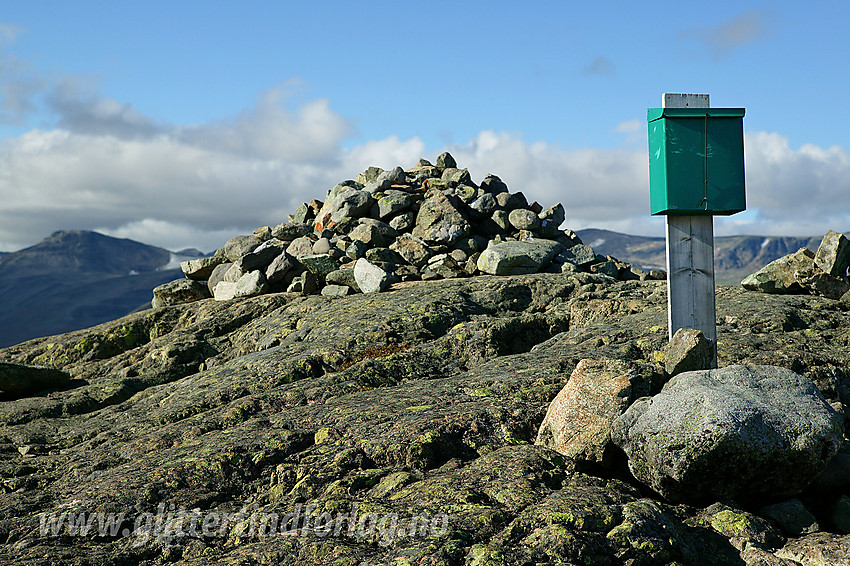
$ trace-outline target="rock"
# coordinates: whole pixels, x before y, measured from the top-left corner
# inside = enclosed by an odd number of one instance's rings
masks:
[[[447,168],[443,172],[441,179],[451,187],[455,187],[459,185],[471,185],[471,177],[467,169]]]
[[[421,239],[409,234],[402,234],[390,245],[389,249],[397,253],[408,263],[418,268],[426,264],[428,260],[433,254],[429,247]]]
[[[353,260],[355,260],[365,256],[366,251],[368,250],[369,246],[366,242],[361,240],[356,239],[348,245],[345,251],[346,256]],[[371,231],[368,237],[371,238]]]
[[[285,242],[276,238],[272,238],[241,257],[235,262],[243,271],[247,272],[255,270],[265,270],[274,259],[283,253],[287,246]]]
[[[269,283],[277,283],[283,280],[295,264],[295,262],[287,253],[280,253],[270,264],[266,269],[265,274],[266,278]]]
[[[385,172],[381,167],[369,166],[366,171],[356,176],[355,181],[364,185],[375,182],[379,179],[381,174]]]
[[[416,214],[412,212],[405,212],[394,217],[388,222],[389,226],[398,232],[406,232],[412,229],[415,223]]]
[[[501,208],[509,212],[518,209],[527,209],[528,203],[523,193],[518,192],[513,194],[507,193],[499,193],[495,195],[497,202]]]
[[[620,270],[616,263],[610,260],[595,264],[590,266],[590,271],[593,273],[597,273],[605,275],[614,279],[618,279]]]
[[[228,260],[222,256],[210,256],[182,262],[180,264],[181,269],[186,277],[189,279],[200,281],[207,281],[215,268]]]
[[[495,210],[492,214],[490,219],[491,225],[491,232],[496,233],[505,232],[510,228],[508,211],[502,210]]]
[[[351,231],[349,235],[353,241],[359,241],[367,245],[365,247],[387,247],[391,242],[392,238],[388,237],[376,226],[369,224],[361,224]]]
[[[824,237],[815,255],[814,261],[818,268],[828,275],[835,277],[843,278],[847,276],[848,267],[850,267],[850,241],[842,234],[829,229]]]
[[[745,289],[767,293],[787,293],[791,294],[806,292],[799,280],[813,276],[815,267],[814,254],[806,248],[801,248],[796,252],[773,261],[755,273],[744,278],[741,284]]]
[[[331,245],[330,240],[326,237],[322,237],[317,240],[312,246],[312,250],[314,254],[328,254],[331,249]]]
[[[759,514],[775,522],[784,533],[790,536],[798,536],[820,530],[815,518],[799,499],[790,499],[785,501],[773,504],[763,507],[759,510]]]
[[[393,185],[401,185],[405,184],[406,180],[406,176],[404,171],[399,165],[390,171],[385,171],[380,174],[376,180],[376,181],[381,182],[384,180],[388,180]]]
[[[296,259],[309,255],[313,255],[313,247],[314,241],[308,236],[302,236],[290,242],[286,249],[286,253],[295,258]]]
[[[638,400],[614,422],[612,439],[629,456],[629,468],[635,477],[671,501],[700,501],[744,497],[750,499],[790,496],[799,492],[821,473],[840,445],[843,437],[843,420],[827,403],[811,381],[787,369],[769,366],[735,366],[717,369],[682,373],[670,380],[657,396]]]
[[[450,245],[469,232],[470,226],[462,214],[455,206],[450,199],[438,191],[430,191],[427,195],[426,199],[422,202],[416,218],[416,224],[411,234],[427,242]]]
[[[342,285],[328,284],[323,287],[321,291],[321,295],[329,297],[337,297],[349,295],[352,290],[349,286]]]
[[[830,518],[832,523],[837,531],[842,534],[850,534],[850,498],[846,495],[842,495],[835,503],[832,508]]]
[[[357,284],[363,293],[373,293],[383,291],[390,283],[390,275],[382,269],[374,265],[364,258],[356,260],[354,268],[354,277]]]
[[[397,190],[388,190],[377,200],[378,212],[378,217],[383,220],[410,208],[414,201],[414,197],[406,192]]]
[[[850,290],[850,282],[843,278],[829,275],[825,273],[818,272],[808,277],[803,278],[799,280],[800,285],[805,289],[814,294],[820,295],[831,299],[838,300]]]
[[[830,533],[818,532],[800,537],[789,539],[783,547],[774,553],[778,558],[792,560],[794,565],[813,566],[847,566],[850,562],[848,555],[848,549],[850,549],[850,536],[846,535],[842,536]]]
[[[374,201],[371,194],[364,190],[359,190],[348,187],[343,190],[333,199],[331,221],[336,224],[346,217],[359,217],[368,212]]]
[[[302,256],[298,261],[305,266],[310,271],[321,279],[331,272],[336,270],[339,268],[339,264],[327,254],[313,254],[315,255]]]
[[[0,362],[0,392],[5,395],[17,398],[40,392],[45,390],[62,388],[71,381],[71,377],[68,373],[52,368],[25,365],[13,363]]]
[[[486,218],[491,216],[493,212],[497,209],[498,205],[494,196],[489,193],[484,193],[470,204],[470,208],[480,217]]]
[[[477,266],[480,271],[494,275],[511,275],[537,272],[543,267],[547,266],[551,261],[563,248],[557,242],[541,239],[531,242],[505,242],[493,245],[487,248],[478,259]]]
[[[487,174],[480,185],[482,189],[491,194],[495,195],[508,192],[508,187],[497,175]]]
[[[457,164],[454,158],[448,152],[444,152],[437,158],[436,162],[436,166],[442,169],[452,168],[456,168]]]
[[[313,233],[313,227],[307,223],[296,223],[285,223],[275,226],[272,230],[272,236],[277,239],[286,242],[290,242],[296,239]]]
[[[153,291],[153,298],[151,302],[152,308],[158,308],[166,306],[180,304],[210,298],[210,293],[207,285],[202,282],[189,279],[180,279],[157,286]]]
[[[369,262],[377,265],[384,264],[388,266],[388,270],[392,270],[397,264],[402,262],[402,258],[389,248],[372,248],[366,251],[365,257]]]
[[[539,217],[541,221],[548,221],[557,229],[565,220],[565,210],[562,204],[560,203],[546,209],[539,213],[538,217]]]
[[[611,427],[614,419],[623,413],[632,402],[638,398],[649,394],[649,381],[643,377],[634,365],[626,361],[605,358],[596,360],[584,359],[579,362],[566,385],[549,405],[544,419],[539,429],[535,443],[551,448],[577,462],[608,468],[612,466],[614,446],[611,441]]]
[[[326,280],[329,284],[340,285],[344,285],[356,292],[361,292],[361,291],[354,277],[354,272],[352,268],[342,268],[344,269],[339,269],[330,273],[326,276]]]
[[[255,235],[241,235],[230,239],[224,246],[224,254],[229,261],[234,262],[246,254],[252,251],[260,245],[260,241]]]
[[[671,339],[664,351],[664,364],[666,373],[671,376],[690,371],[713,369],[715,365],[714,344],[703,335],[702,331],[686,328],[679,328]]]
[[[215,287],[219,282],[223,281],[225,276],[233,266],[233,263],[224,263],[215,267],[208,280],[207,285],[211,297],[213,295]]]
[[[306,203],[301,204],[293,215],[293,222],[297,224],[306,224],[311,220],[315,218],[315,211]]]
[[[466,274],[463,268],[451,255],[445,254],[439,254],[439,255],[432,257],[427,264],[427,269],[447,279],[461,276]]]
[[[564,255],[566,259],[580,267],[585,267],[595,262],[596,260],[596,254],[590,245],[579,244],[571,247],[564,252]]]
[[[232,300],[236,294],[236,281],[220,281],[215,287],[213,296],[215,301],[225,301]]]

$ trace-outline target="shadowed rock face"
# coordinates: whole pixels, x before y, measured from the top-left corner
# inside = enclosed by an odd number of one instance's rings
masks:
[[[824,531],[800,541],[781,539],[767,522],[730,503],[701,509],[662,502],[617,466],[602,477],[576,470],[572,462],[549,448],[532,444],[549,405],[582,359],[623,360],[654,384],[663,373],[656,356],[666,345],[666,295],[664,282],[613,282],[603,275],[582,273],[473,278],[396,284],[383,293],[330,297],[275,293],[221,303],[210,299],[145,311],[86,330],[32,341],[0,351],[3,362],[59,368],[74,378],[67,389],[0,404],[0,563],[8,565],[131,564],[532,564],[536,563],[635,564],[740,564],[745,556],[801,555],[814,544],[837,549],[842,538]],[[842,303],[819,297],[766,295],[723,286],[717,294],[719,366],[742,363],[784,366],[812,380],[832,404],[850,402],[850,315]],[[125,514],[127,532],[74,534],[49,519],[94,512]],[[296,535],[261,536],[260,525],[288,517],[300,520]],[[797,497],[818,516],[817,504],[839,494],[818,494],[815,500],[805,492]],[[173,518],[182,510],[202,521],[177,530]],[[172,511],[171,531],[164,530],[168,512]],[[350,528],[352,508],[359,522]],[[41,513],[47,533],[40,536]]]

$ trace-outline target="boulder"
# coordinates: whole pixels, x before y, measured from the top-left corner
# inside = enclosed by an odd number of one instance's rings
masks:
[[[409,234],[401,234],[388,248],[397,253],[408,263],[416,267],[421,267],[426,264],[428,260],[433,254],[429,247],[421,239]]]
[[[243,275],[236,281],[234,297],[249,297],[261,294],[268,290],[268,284],[264,274],[258,270],[254,270]]]
[[[557,229],[565,220],[565,210],[562,204],[560,203],[548,208],[539,213],[538,217],[539,217],[541,221],[548,221]]]
[[[180,264],[181,269],[186,277],[189,279],[200,281],[207,281],[215,268],[228,260],[222,256],[210,256],[182,262]]]
[[[340,285],[344,285],[356,292],[361,292],[361,290],[357,284],[354,274],[354,270],[351,268],[343,268],[332,272],[326,276],[326,282],[329,284]]]
[[[678,329],[664,350],[664,363],[666,374],[673,376],[688,371],[705,370],[715,367],[714,344],[699,330],[687,328]]]
[[[388,190],[377,200],[378,212],[378,218],[385,219],[410,208],[414,201],[414,197],[410,194],[403,191],[395,190]]]
[[[272,236],[277,239],[286,242],[290,242],[296,239],[313,233],[313,227],[307,223],[299,223],[293,222],[291,223],[285,223],[277,225],[272,230]]]
[[[224,254],[229,261],[234,262],[246,254],[252,251],[260,245],[260,241],[255,235],[240,235],[230,239],[224,246]]]
[[[440,254],[433,257],[429,260],[426,268],[446,279],[458,277],[466,274],[463,265],[459,264],[453,256],[448,254]]]
[[[540,226],[540,220],[537,214],[530,210],[518,208],[509,212],[508,219],[510,224],[517,230],[534,230]]]
[[[292,268],[296,262],[287,253],[280,253],[270,264],[266,269],[265,274],[266,278],[269,283],[276,283],[282,281],[287,274]]]
[[[19,397],[36,393],[44,390],[61,388],[72,380],[68,373],[52,368],[24,365],[13,363],[0,362],[0,392],[8,396]]]
[[[372,196],[368,191],[355,189],[356,188],[346,187],[333,200],[331,219],[332,223],[337,223],[347,217],[359,217],[368,212],[374,201]]]
[[[308,236],[302,236],[292,241],[286,248],[286,253],[295,258],[299,259],[304,256],[313,255],[313,245],[314,241]]]
[[[416,237],[427,242],[450,245],[468,233],[470,229],[469,224],[463,215],[447,196],[436,190],[432,190],[421,204],[412,233]]]
[[[354,277],[357,284],[363,293],[370,293],[379,292],[385,289],[390,283],[390,277],[388,273],[379,267],[374,265],[364,258],[356,260],[354,268]]]
[[[458,167],[456,161],[450,153],[445,152],[439,156],[436,161],[436,166],[442,169],[454,168]]]
[[[285,242],[276,238],[272,238],[244,255],[235,262],[239,265],[242,270],[246,272],[260,269],[265,270],[268,266],[275,258],[283,253],[287,246]]]
[[[762,507],[759,511],[760,515],[771,520],[788,536],[798,536],[820,530],[820,528],[815,517],[805,506],[799,499],[791,499]]]
[[[564,252],[565,259],[581,267],[588,266],[596,261],[596,254],[592,247],[584,244],[578,244],[571,247]]]
[[[818,268],[828,275],[835,277],[846,277],[848,269],[850,266],[850,240],[843,234],[829,230],[824,237],[815,255],[814,261]]]
[[[208,286],[203,282],[184,278],[160,285],[153,289],[153,298],[151,302],[152,308],[158,308],[166,306],[191,302],[211,297]]]
[[[328,284],[323,287],[321,291],[321,296],[334,297],[345,296],[351,293],[352,290],[349,286],[343,285]]]
[[[477,262],[478,269],[483,272],[494,275],[509,275],[533,273],[548,265],[555,256],[562,250],[562,246],[556,242],[548,240],[539,239],[534,241],[509,241],[495,244],[490,246],[482,253]]]
[[[232,263],[223,263],[216,266],[209,277],[207,284],[207,286],[211,297],[212,296],[215,288],[218,283],[224,280],[225,276],[234,264]]]
[[[754,499],[788,496],[798,493],[820,474],[837,451],[843,440],[843,419],[826,401],[812,382],[788,369],[770,366],[735,366],[725,368],[682,373],[670,380],[657,396],[638,400],[614,422],[612,438],[629,456],[628,466],[635,477],[671,501],[698,502],[731,498]]]
[[[611,427],[614,419],[622,414],[633,401],[649,393],[649,380],[642,376],[634,364],[625,361],[605,358],[593,360],[582,359],[572,373],[567,384],[549,405],[544,419],[538,431],[535,443],[553,449],[579,463],[585,463],[595,467],[611,468],[615,448],[611,441]]]
[[[313,255],[302,256],[299,260],[307,269],[316,275],[321,279],[331,272],[336,270],[339,268],[339,264],[327,254],[315,254]]]
[[[790,294],[806,292],[800,281],[813,275],[815,267],[814,254],[806,248],[801,248],[796,252],[773,261],[763,268],[743,279],[742,285],[745,289],[767,293]]]

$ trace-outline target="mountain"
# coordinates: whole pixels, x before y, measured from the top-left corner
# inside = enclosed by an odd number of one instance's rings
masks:
[[[149,306],[153,287],[182,276],[178,262],[182,257],[167,250],[126,239],[119,239],[88,231],[58,231],[34,246],[0,256],[0,348],[36,337],[61,333],[92,326]],[[186,254],[194,258],[198,254]]]
[[[746,276],[756,271],[774,260],[794,252],[804,246],[815,252],[822,238],[818,237],[805,238],[764,236],[728,236],[715,238],[715,277],[718,284],[737,285]],[[666,242],[664,237],[633,236],[601,229],[586,229],[577,231],[580,238],[598,253],[615,257],[646,269],[666,269]]]

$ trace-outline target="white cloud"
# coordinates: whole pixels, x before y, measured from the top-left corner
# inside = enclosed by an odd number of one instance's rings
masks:
[[[693,36],[711,50],[715,56],[720,56],[732,50],[761,39],[769,35],[772,31],[773,18],[771,13],[766,11],[752,10],[730,18],[719,25],[690,31],[682,33],[683,37]]]

